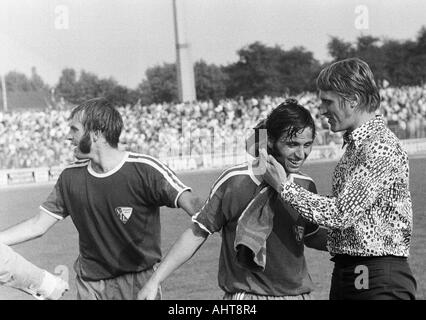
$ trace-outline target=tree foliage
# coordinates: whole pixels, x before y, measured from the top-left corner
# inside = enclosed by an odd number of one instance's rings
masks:
[[[78,104],[89,99],[97,97],[104,97],[110,100],[115,105],[124,106],[128,104],[133,104],[137,102],[138,96],[135,91],[118,84],[116,80],[111,77],[106,79],[100,78],[95,74],[82,70],[78,78],[75,69],[68,68],[63,69],[56,88],[55,93],[58,98],[63,98],[67,101],[74,104]]]
[[[138,88],[141,98],[141,102],[145,104],[167,102],[175,102],[178,100],[177,73],[176,64],[172,63],[167,63],[147,69],[146,73],[146,78],[141,83]],[[208,64],[201,59],[194,64],[194,72],[197,100],[218,100],[224,97],[226,89],[226,83],[227,77],[222,68],[213,64]]]
[[[11,71],[5,75],[6,88],[8,92],[20,92],[43,91],[47,91],[49,88],[44,82],[40,76],[38,75],[35,67],[32,67],[31,72],[31,76],[29,77],[23,73],[16,71]]]
[[[261,96],[265,95],[278,96],[288,92],[295,93],[313,88],[313,80],[319,68],[319,62],[313,56],[313,54],[302,47],[296,47],[287,51],[278,46],[271,47],[258,42],[256,42],[238,51],[239,61],[226,67],[226,72],[228,73],[229,81],[227,88],[227,96],[231,97],[244,96]]]
[[[77,103],[78,98],[77,93],[77,76],[75,70],[70,68],[65,68],[67,69],[63,69],[57,85],[56,86],[56,94],[64,99],[69,102],[73,103]]]
[[[196,91],[197,99],[205,101],[210,100],[217,101],[225,96],[226,88],[226,84],[228,80],[227,74],[223,71],[221,67],[213,64],[207,64],[205,61],[201,60],[194,64],[194,74],[196,87]]]
[[[305,91],[315,91],[315,80],[322,67],[311,52],[302,47],[296,47],[286,50],[279,46],[268,46],[258,41],[243,47],[237,51],[238,60],[225,66],[220,66],[200,60],[194,64],[194,70],[197,99],[216,101],[225,97],[234,98],[243,97],[279,96],[285,93],[295,94]],[[331,60],[323,65],[350,57],[359,57],[369,64],[380,85],[384,79],[394,86],[426,84],[426,27],[422,27],[414,40],[399,40],[375,37],[370,35],[361,35],[352,43],[331,35],[327,47]],[[61,97],[71,103],[77,104],[88,99],[101,96],[108,98],[115,105],[135,104],[138,100],[143,104],[170,102],[177,102],[178,98],[176,67],[175,63],[165,63],[147,69],[144,78],[135,90],[120,85],[114,78],[99,78],[96,74],[83,70],[78,73],[72,68],[63,69],[55,89],[56,98]],[[49,91],[49,87],[37,73],[36,69],[32,67],[30,77],[17,71],[11,71],[5,77],[7,90],[11,92]]]
[[[400,41],[392,39],[382,39],[368,35],[362,35],[358,37],[354,43],[347,42],[332,36],[327,46],[328,51],[332,58],[332,62],[350,57],[359,57],[368,63],[380,84],[382,80],[385,80],[394,86],[415,85],[426,83],[426,27],[422,27],[417,36],[415,41],[410,40]]]
[[[173,63],[164,63],[162,66],[158,65],[151,68],[147,69],[146,73],[146,77],[138,87],[140,95],[142,96],[142,101],[149,104],[152,103],[173,102],[178,100],[177,81],[177,76],[176,65]]]

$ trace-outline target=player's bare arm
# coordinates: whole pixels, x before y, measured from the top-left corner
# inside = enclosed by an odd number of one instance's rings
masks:
[[[138,300],[154,300],[156,296],[161,283],[171,274],[192,257],[198,250],[208,237],[208,233],[200,228],[197,224],[193,223],[191,227],[186,230],[175,243],[159,266],[158,268],[138,294]]]
[[[327,246],[327,232],[328,232],[326,228],[320,226],[316,232],[310,235],[306,235],[304,242],[307,247],[322,251],[328,251]]]
[[[43,299],[56,300],[60,299],[69,288],[67,280],[61,278],[60,276],[54,275],[47,271],[42,269],[28,261],[23,257],[7,245],[0,243],[0,284],[6,286],[18,289],[32,295],[38,299]]]
[[[3,243],[7,245],[13,245],[21,243],[40,237],[48,231],[58,220],[50,215],[41,210],[40,212],[33,217],[29,219],[19,223],[0,232],[0,243]]]
[[[190,216],[192,216],[201,209],[202,205],[202,203],[200,199],[191,191],[189,190],[185,190],[179,197],[177,202],[179,207],[183,209]]]

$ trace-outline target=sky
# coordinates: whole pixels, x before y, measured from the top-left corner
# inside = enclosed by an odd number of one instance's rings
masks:
[[[176,61],[172,0],[0,0],[0,74],[15,70],[30,75],[31,67],[35,66],[39,75],[50,85],[56,85],[63,68],[73,68],[78,71],[83,69],[103,77],[112,77],[125,86],[135,88],[143,79],[147,68]],[[225,65],[238,61],[237,50],[248,44],[258,41],[271,46],[278,45],[287,50],[297,46],[303,46],[314,53],[314,57],[323,62],[329,60],[326,45],[332,35],[348,41],[353,41],[361,34],[401,40],[414,39],[422,26],[426,24],[426,0],[199,0],[176,0],[180,25],[180,42],[189,44],[192,61],[201,60],[219,65]]]

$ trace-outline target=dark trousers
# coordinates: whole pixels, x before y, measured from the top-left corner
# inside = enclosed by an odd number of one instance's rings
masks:
[[[330,260],[335,262],[332,278],[330,292],[330,300],[415,300],[415,294],[417,286],[406,258],[393,256],[373,257],[356,257],[344,255],[337,255]]]

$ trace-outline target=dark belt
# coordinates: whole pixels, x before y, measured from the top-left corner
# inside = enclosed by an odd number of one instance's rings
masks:
[[[338,254],[333,257],[334,258],[329,259],[339,265],[345,265],[345,266],[358,264],[362,263],[385,262],[403,262],[407,261],[407,257],[397,256],[392,255],[378,256],[354,256],[343,254]]]

